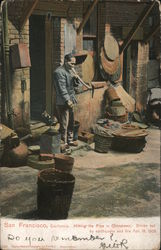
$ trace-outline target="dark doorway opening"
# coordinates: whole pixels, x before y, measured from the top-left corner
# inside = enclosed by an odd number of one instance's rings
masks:
[[[30,55],[31,59],[30,82],[30,104],[31,119],[40,119],[42,113],[45,109],[46,102],[45,97],[46,86],[45,85],[45,18],[46,17],[42,16],[32,15],[34,16],[31,16],[29,21],[30,43]]]

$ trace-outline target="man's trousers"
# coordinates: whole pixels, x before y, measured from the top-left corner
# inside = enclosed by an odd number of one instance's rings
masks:
[[[65,105],[58,105],[57,108],[58,115],[58,119],[60,124],[60,128],[61,138],[64,144],[69,143],[72,141],[73,141],[74,122],[74,113],[73,108],[70,108]]]

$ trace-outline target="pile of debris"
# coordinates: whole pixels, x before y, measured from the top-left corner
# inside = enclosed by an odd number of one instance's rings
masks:
[[[30,124],[30,128],[24,127],[19,127],[14,130],[9,128],[3,124],[0,124],[0,158],[1,166],[14,167],[24,166],[28,164],[28,160],[31,161],[35,166],[37,161],[32,161],[32,157],[36,155],[36,154],[40,154],[40,145],[46,135],[50,133],[58,134],[58,133],[60,126],[57,120],[50,117],[47,113],[48,112],[44,112],[42,115],[42,120],[43,118],[45,122],[39,122],[35,121]],[[42,155],[38,155],[38,161],[40,158],[40,161],[44,161],[44,156],[46,160],[46,156]],[[47,160],[52,160],[53,165],[53,161],[50,156],[47,156]],[[45,148],[47,145],[46,143]],[[51,164],[48,165],[51,166]],[[31,159],[30,158],[31,155]]]
[[[122,124],[119,122],[107,119],[102,119],[98,121],[98,123],[93,128],[94,133],[95,151],[98,152],[102,153],[106,153],[111,149],[115,151],[125,152],[138,153],[142,151],[146,144],[146,140],[145,139],[148,134],[146,130],[141,128],[140,129],[138,125],[133,125],[130,123],[126,123]]]
[[[106,91],[105,95],[106,115],[105,113],[106,118],[98,120],[96,125],[93,128],[94,133],[95,151],[103,153],[107,153],[110,149],[123,152],[127,152],[138,153],[142,151],[145,146],[146,142],[145,138],[148,134],[146,130],[145,130],[148,126],[144,124],[139,113],[135,111],[135,100],[125,91],[121,85],[118,84],[115,86],[110,85]]]

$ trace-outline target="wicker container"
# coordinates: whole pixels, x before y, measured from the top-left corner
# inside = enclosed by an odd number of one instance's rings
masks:
[[[140,153],[142,151],[146,144],[146,139],[144,137],[132,138],[123,138],[115,137],[113,138],[112,149],[114,150],[122,152],[136,153]]]
[[[108,113],[108,118],[112,120],[117,121],[121,123],[124,123],[128,121],[128,113],[123,114],[125,115],[119,116],[113,115]]]
[[[110,109],[111,114],[115,116],[124,116],[126,113],[125,107],[123,105],[121,106],[111,106]]]
[[[122,129],[118,130],[117,129],[114,133],[113,131],[113,136],[112,149],[113,149],[117,151],[125,152],[138,153],[142,151],[146,144],[146,138],[144,138],[148,135],[147,131],[146,131],[142,129]]]
[[[95,144],[95,151],[98,152],[103,153],[107,153],[111,147],[112,143],[112,140],[113,136],[109,135],[105,135],[95,134],[94,138]]]
[[[50,219],[54,220],[65,219],[68,217],[68,213],[70,206],[75,183],[75,177],[72,175],[68,173],[58,172],[54,170],[56,169],[51,168],[50,169],[46,169],[39,172],[38,176],[38,180],[37,185],[38,183],[37,194],[37,205],[39,217],[41,219]]]

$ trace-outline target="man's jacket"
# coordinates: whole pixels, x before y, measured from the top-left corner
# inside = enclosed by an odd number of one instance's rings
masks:
[[[59,67],[54,71],[53,76],[54,85],[56,92],[56,105],[65,105],[65,103],[69,100],[70,100],[74,103],[76,103],[75,93],[73,83],[74,85],[73,77],[69,71],[67,70],[66,69],[64,65]]]

